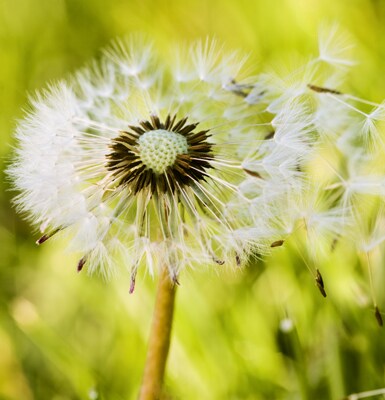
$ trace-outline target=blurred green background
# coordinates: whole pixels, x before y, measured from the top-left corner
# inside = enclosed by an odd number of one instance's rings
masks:
[[[366,272],[359,259],[346,244],[322,261],[321,267],[328,294],[326,300],[321,296],[301,257],[302,245],[300,241],[277,249],[266,263],[256,262],[243,271],[220,273],[205,270],[189,272],[183,275],[178,293],[173,338],[165,386],[171,399],[341,399],[351,393],[385,387],[385,335],[374,319]],[[359,63],[349,76],[348,86],[353,93],[374,101],[385,99],[385,2],[381,0],[214,0],[210,1],[144,0],[0,0],[0,170],[12,159],[13,131],[17,120],[28,106],[27,96],[52,81],[66,76],[99,54],[99,50],[113,39],[131,32],[145,32],[155,37],[160,47],[181,40],[214,36],[228,45],[251,53],[256,72],[289,63],[296,57],[317,54],[317,30],[323,22],[337,22],[351,33],[356,44],[355,55]],[[142,276],[133,295],[128,295],[129,277],[123,276],[110,282],[76,273],[76,260],[64,252],[64,243],[56,240],[37,249],[34,230],[16,215],[10,204],[12,193],[1,171],[0,215],[0,400],[66,400],[85,399],[123,400],[136,398],[143,368],[156,283],[150,277]],[[379,268],[375,273],[379,306],[385,309],[383,254],[376,254]]]

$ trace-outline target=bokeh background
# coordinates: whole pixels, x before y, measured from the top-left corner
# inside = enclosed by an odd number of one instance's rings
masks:
[[[328,294],[326,300],[321,296],[303,260],[301,237],[276,250],[268,260],[252,262],[246,270],[220,273],[203,269],[183,274],[178,292],[174,331],[166,381],[167,396],[171,399],[262,399],[341,399],[352,393],[385,387],[385,331],[377,325],[371,300],[367,274],[359,257],[348,247],[341,246],[323,260],[321,267]],[[28,106],[28,95],[56,80],[65,77],[89,60],[100,55],[100,49],[113,39],[134,32],[143,32],[155,38],[160,48],[176,41],[214,36],[228,45],[250,53],[255,72],[284,67],[295,59],[317,54],[317,30],[322,23],[336,22],[352,34],[356,47],[354,53],[358,63],[349,76],[346,85],[352,93],[380,103],[385,96],[385,2],[381,0],[189,0],[0,0],[0,171],[12,160],[13,131],[17,120]],[[133,295],[128,295],[129,277],[124,275],[110,282],[76,272],[76,259],[64,251],[65,243],[58,240],[37,248],[35,230],[15,214],[11,206],[12,193],[4,173],[0,173],[0,400],[123,400],[136,399],[144,363],[156,283],[148,276],[142,276]],[[380,308],[385,309],[384,257],[379,251],[375,256],[379,267],[375,272],[375,289]]]

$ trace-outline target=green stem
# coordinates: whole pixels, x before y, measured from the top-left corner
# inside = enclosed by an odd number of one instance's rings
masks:
[[[139,396],[139,400],[159,400],[161,396],[162,387],[166,363],[170,345],[170,338],[172,325],[174,305],[176,289],[176,285],[170,278],[167,268],[164,268],[160,276],[157,293],[149,342],[146,362],[144,371],[142,384]]]

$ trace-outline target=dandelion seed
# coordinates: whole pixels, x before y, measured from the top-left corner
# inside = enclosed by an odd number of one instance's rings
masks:
[[[83,257],[83,258],[79,260],[77,267],[77,271],[80,272],[81,272],[87,260],[86,257]]]
[[[284,244],[284,240],[278,240],[276,241],[275,241],[269,246],[273,248],[275,247],[279,247],[283,245]]]
[[[354,65],[354,61],[351,58],[351,51],[353,47],[350,37],[346,32],[342,32],[337,23],[331,25],[322,27],[319,34],[319,60],[338,68],[346,68]]]
[[[327,93],[332,94],[339,95],[343,94],[340,91],[333,89],[321,87],[312,84],[308,84],[308,87],[312,90],[318,93]]]
[[[375,306],[375,317],[379,326],[382,327],[383,325],[383,319],[379,309],[378,306]]]
[[[317,268],[316,270],[316,276],[315,278],[317,286],[321,293],[323,297],[327,297],[324,285],[324,282],[321,274],[319,270]]]

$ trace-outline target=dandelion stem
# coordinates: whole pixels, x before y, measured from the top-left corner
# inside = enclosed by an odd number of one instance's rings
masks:
[[[170,345],[170,338],[172,325],[176,285],[170,278],[167,268],[164,268],[159,279],[158,287],[149,342],[146,362],[143,377],[142,385],[139,397],[139,400],[159,400],[161,395],[162,386],[166,363]]]

